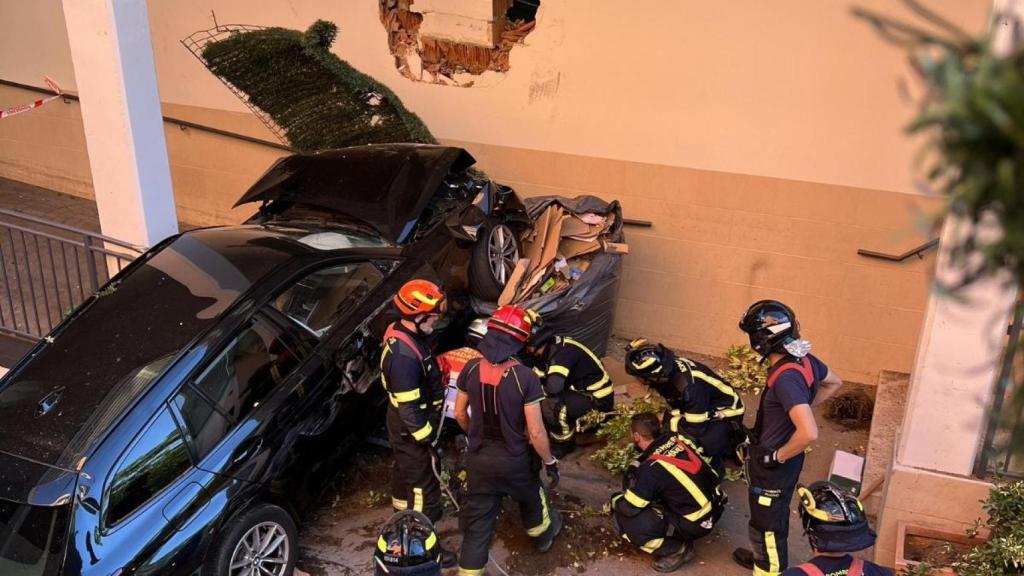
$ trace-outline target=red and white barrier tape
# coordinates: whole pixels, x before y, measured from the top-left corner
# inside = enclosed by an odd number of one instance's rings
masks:
[[[0,110],[0,120],[38,108],[48,103],[61,97],[62,93],[58,85],[51,79],[47,77],[44,80],[48,87],[56,93],[55,95],[26,104],[2,110]]]

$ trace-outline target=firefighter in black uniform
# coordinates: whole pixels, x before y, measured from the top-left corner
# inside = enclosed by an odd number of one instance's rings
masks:
[[[661,344],[652,344],[644,338],[633,340],[626,348],[625,369],[628,374],[637,377],[663,397],[672,410],[665,419],[671,432],[684,432],[698,443],[707,457],[711,458],[717,472],[721,475],[723,458],[734,456],[736,448],[745,438],[742,422],[745,409],[738,392],[724,379],[706,365],[676,355]]]
[[[509,496],[518,503],[524,527],[540,552],[547,552],[562,527],[561,515],[551,505],[538,473],[542,461],[553,488],[558,483],[558,461],[552,456],[540,409],[543,391],[538,377],[515,358],[532,332],[532,316],[517,306],[501,306],[490,319],[487,332],[478,348],[484,357],[470,360],[457,379],[456,419],[470,437],[466,461],[467,487],[460,518],[463,540],[459,565],[459,576],[478,575],[484,572],[503,497]]]
[[[430,350],[429,339],[436,321],[445,310],[445,296],[438,286],[428,280],[416,279],[404,284],[393,298],[393,303],[402,318],[388,327],[384,339],[381,360],[381,379],[390,399],[386,422],[394,459],[392,478],[392,504],[395,511],[410,510],[424,513],[429,520],[436,523],[442,516],[441,490],[435,446],[440,432],[444,406],[445,390],[437,363]],[[441,557],[446,568],[457,562],[453,553],[443,549]]]
[[[556,456],[562,457],[575,449],[576,420],[593,410],[606,413],[614,409],[614,389],[613,384],[601,360],[584,344],[568,336],[554,336],[543,328],[528,344],[527,349],[536,373],[544,379],[543,387],[546,397],[542,405],[545,424],[551,437],[551,449]],[[530,311],[536,323],[540,324],[540,316]]]
[[[809,354],[810,343],[800,338],[799,325],[793,311],[780,301],[764,300],[751,305],[740,321],[739,328],[748,334],[751,347],[769,362],[768,377],[749,444],[743,448],[750,509],[749,533],[752,549],[737,548],[732,555],[737,563],[751,570],[755,576],[776,576],[788,567],[787,545],[791,501],[803,465],[805,449],[817,439],[817,427],[811,405],[823,401],[834,393],[842,382],[823,362]]]
[[[726,499],[720,488],[720,479],[714,471],[697,453],[696,447],[685,435],[662,431],[662,425],[653,412],[634,415],[631,422],[632,439],[641,453],[635,466],[631,467],[624,483],[625,492],[612,496],[612,510],[615,528],[619,535],[653,556],[653,568],[660,572],[673,572],[693,557],[693,541],[710,534],[724,509]]]

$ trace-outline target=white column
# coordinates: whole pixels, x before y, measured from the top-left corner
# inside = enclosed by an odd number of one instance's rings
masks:
[[[102,234],[139,245],[150,246],[177,232],[176,215],[151,43],[146,0],[63,0],[63,8],[82,111],[83,122]]]
[[[903,430],[898,448],[897,462],[905,466],[963,476],[971,475],[986,429],[987,417],[1007,340],[1007,330],[1018,290],[1009,274],[1001,273],[974,282],[954,295],[933,294],[929,300],[912,376]],[[1021,40],[1020,22],[1024,21],[1024,3],[1020,0],[994,0],[993,45],[998,52],[1007,53]],[[940,240],[940,253],[936,262],[936,283],[948,285],[954,284],[962,278],[964,267],[950,262],[948,247],[958,245],[969,229],[969,224],[950,215],[944,225]],[[999,235],[1000,231],[993,221],[980,230],[983,235]]]

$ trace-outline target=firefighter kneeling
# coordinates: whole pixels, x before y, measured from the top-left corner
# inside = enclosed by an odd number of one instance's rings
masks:
[[[709,464],[698,455],[694,444],[682,434],[662,433],[661,424],[654,413],[644,413],[633,416],[631,423],[632,439],[641,453],[636,463],[626,475],[625,492],[612,496],[612,511],[615,528],[619,535],[653,556],[653,568],[660,572],[674,572],[693,557],[693,541],[710,534],[724,509],[726,498],[720,489],[720,479]]]

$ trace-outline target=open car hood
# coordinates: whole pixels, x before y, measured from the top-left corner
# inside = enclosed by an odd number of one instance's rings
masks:
[[[405,144],[385,144],[354,147],[324,151],[313,154],[297,154],[278,159],[236,203],[235,207],[254,201],[309,205],[339,214],[367,224],[391,242],[398,243],[408,232],[448,173],[464,171],[475,163],[475,159],[462,148],[431,145]]]

